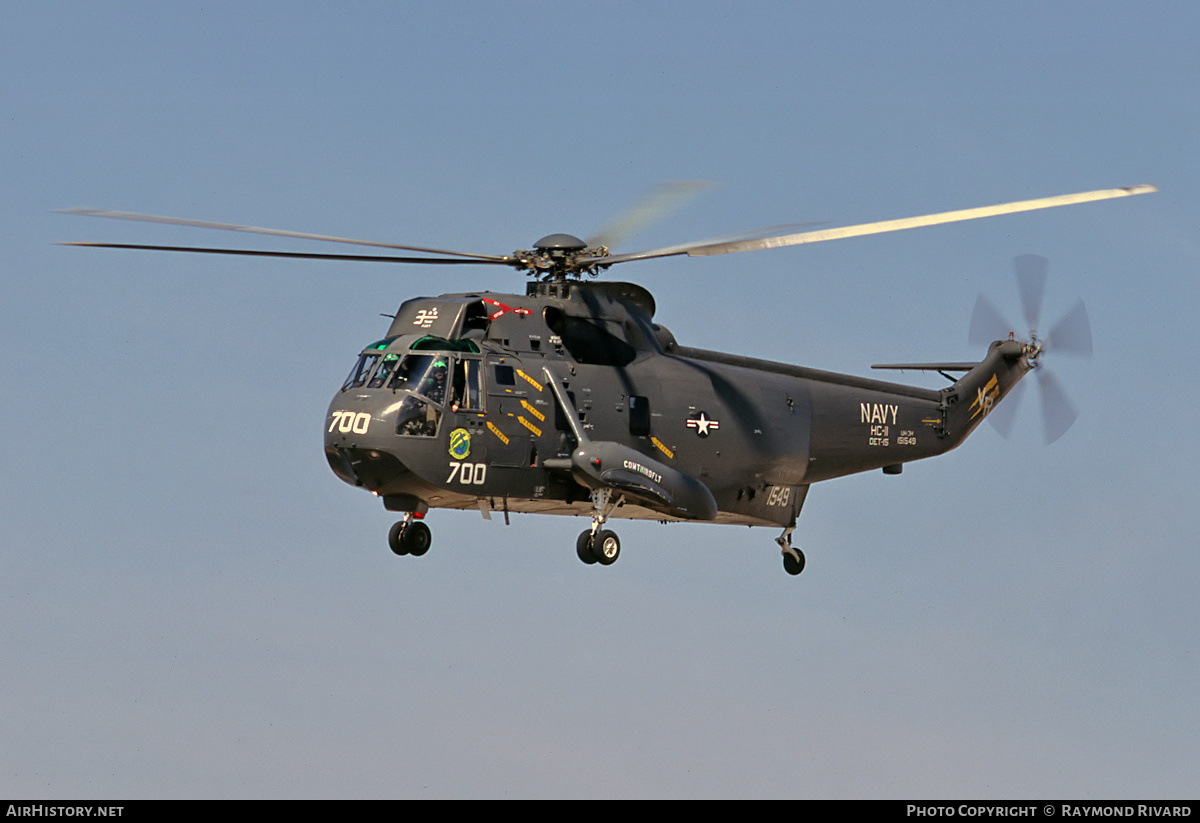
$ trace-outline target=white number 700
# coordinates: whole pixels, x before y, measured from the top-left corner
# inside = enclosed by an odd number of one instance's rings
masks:
[[[351,433],[366,434],[372,416],[367,412],[356,413],[349,411],[334,411],[331,416],[331,421],[328,432],[333,432],[336,427],[341,433]]]
[[[451,461],[449,464],[451,471],[446,483],[454,482],[457,474],[458,482],[467,485],[482,485],[486,480],[487,463],[462,463]]]

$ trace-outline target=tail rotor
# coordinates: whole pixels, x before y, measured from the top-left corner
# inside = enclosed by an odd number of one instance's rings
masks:
[[[1048,260],[1034,255],[1020,255],[1013,260],[1025,320],[1029,327],[1024,356],[1036,371],[1042,410],[1042,425],[1045,444],[1050,444],[1063,435],[1079,416],[1076,409],[1058,380],[1040,360],[1048,352],[1090,357],[1093,351],[1091,327],[1084,304],[1080,301],[1043,336],[1039,336],[1038,327],[1047,278]],[[1014,328],[986,298],[980,295],[973,311],[967,340],[973,345],[987,345],[998,339],[1014,339]],[[1001,404],[988,416],[1000,435],[1007,437],[1011,429],[1023,384],[1018,382],[1008,403]]]

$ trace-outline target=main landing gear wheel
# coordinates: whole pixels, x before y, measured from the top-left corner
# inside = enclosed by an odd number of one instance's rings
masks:
[[[610,515],[623,501],[623,496],[614,497],[608,488],[594,489],[591,494],[593,508],[591,529],[584,531],[577,539],[577,555],[586,564],[598,563],[602,565],[610,565],[616,561],[620,552],[620,541],[615,533],[601,528]]]
[[[577,554],[580,560],[586,564],[590,565],[595,563],[596,559],[592,552],[591,546],[592,540],[592,531],[589,529],[582,532],[577,539]]]
[[[591,550],[597,562],[603,565],[610,565],[618,559],[620,551],[620,542],[618,537],[613,531],[603,530],[597,533],[592,541]]]
[[[787,546],[783,551],[783,565],[786,572],[791,575],[799,575],[803,570],[805,566],[805,557],[803,551],[791,546]]]
[[[785,527],[783,533],[775,539],[777,544],[781,549],[784,569],[790,575],[795,576],[800,574],[805,566],[805,557],[803,552],[792,545],[792,535],[795,529],[795,521],[790,525]]]
[[[428,526],[421,522],[403,520],[395,523],[389,531],[388,540],[389,546],[396,555],[404,555],[421,556],[427,552],[431,544],[431,532]]]
[[[620,542],[618,537],[613,531],[601,530],[593,534],[592,530],[584,530],[577,539],[577,554],[582,562],[590,565],[596,563],[607,566],[612,564],[618,559],[620,551]]]

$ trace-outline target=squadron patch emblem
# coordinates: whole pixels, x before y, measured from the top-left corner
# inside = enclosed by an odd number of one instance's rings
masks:
[[[465,428],[456,428],[450,434],[449,454],[457,460],[462,460],[469,456],[470,452],[470,434]]]

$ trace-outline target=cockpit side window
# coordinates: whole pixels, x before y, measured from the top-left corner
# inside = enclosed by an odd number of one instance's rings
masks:
[[[445,354],[409,354],[401,358],[393,370],[387,387],[396,390],[407,390],[412,394],[405,398],[398,409],[396,419],[396,433],[400,435],[422,437],[434,437],[436,433],[446,398],[452,358]]]
[[[397,435],[421,437],[435,437],[437,429],[442,413],[440,408],[416,396],[410,395],[405,397],[397,411],[395,427]]]
[[[455,364],[452,386],[451,403],[455,410],[477,410],[482,409],[481,393],[480,386],[481,361],[476,359],[459,358]]]
[[[407,390],[424,396],[435,403],[442,404],[445,399],[450,360],[449,356],[442,354],[409,354],[403,358],[395,368],[386,387],[395,390]]]
[[[449,373],[449,359],[443,356],[435,357],[431,369],[426,374],[417,391],[435,403],[440,404],[445,402]]]

